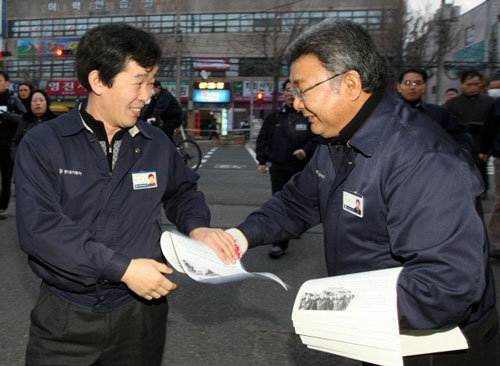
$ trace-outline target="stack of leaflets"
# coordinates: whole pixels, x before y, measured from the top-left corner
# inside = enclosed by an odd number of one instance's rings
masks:
[[[289,286],[282,281],[279,277],[271,273],[251,273],[246,271],[243,267],[240,261],[230,265],[224,264],[213,250],[206,245],[193,240],[188,237],[166,231],[161,235],[161,247],[163,254],[171,266],[178,272],[185,273],[194,280],[199,282],[211,284],[217,284],[248,279],[262,279],[275,281],[288,291]]]
[[[397,280],[402,268],[395,268],[312,280],[305,282],[298,292],[293,308],[292,319],[296,332],[309,348],[380,365],[403,366],[403,356],[449,351],[468,348],[467,341],[458,327],[449,329],[400,331],[397,310]]]

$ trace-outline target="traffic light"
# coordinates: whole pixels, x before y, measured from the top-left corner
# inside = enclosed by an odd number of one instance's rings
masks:
[[[11,56],[11,52],[7,51],[0,51],[0,58],[4,57],[8,57]]]
[[[54,53],[58,57],[73,55],[73,50],[67,49],[56,49]]]
[[[257,95],[257,99],[258,101],[262,101],[264,96],[265,95],[261,92],[258,92]]]

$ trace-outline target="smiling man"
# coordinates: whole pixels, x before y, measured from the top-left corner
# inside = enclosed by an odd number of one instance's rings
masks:
[[[183,164],[173,144],[161,130],[137,118],[150,97],[162,50],[152,35],[124,24],[112,24],[94,28],[81,38],[76,58],[77,72],[80,83],[89,91],[88,101],[78,105],[69,113],[30,130],[21,142],[16,156],[17,222],[20,245],[27,254],[31,268],[42,280],[40,295],[31,316],[30,336],[26,356],[26,365],[160,365],[164,349],[168,306],[165,296],[178,287],[165,276],[173,272],[165,263],[160,250],[161,221],[160,210],[162,206],[168,219],[182,232],[213,248],[223,261],[233,263],[237,257],[232,236],[219,229],[209,229],[210,214],[202,193],[196,190],[197,176]]]
[[[436,329],[459,325],[470,343],[467,351],[408,357],[404,365],[498,365],[500,346],[493,280],[487,259],[487,237],[484,225],[475,205],[477,196],[483,191],[481,177],[468,153],[464,152],[437,124],[423,114],[414,110],[386,90],[385,66],[368,34],[357,24],[327,20],[305,31],[288,49],[295,100],[294,107],[308,117],[313,132],[327,139],[327,144],[319,145],[311,161],[285,185],[283,189],[235,229],[229,229],[242,246],[253,247],[297,236],[322,222],[326,265],[330,276],[403,266],[397,287],[399,323],[403,329]]]

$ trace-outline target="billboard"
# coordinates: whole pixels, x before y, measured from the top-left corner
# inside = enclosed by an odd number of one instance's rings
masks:
[[[53,55],[57,49],[70,50],[75,51],[79,43],[79,38],[69,38],[65,39],[39,40],[30,39],[17,40],[18,55],[21,56],[44,55]]]
[[[229,103],[231,100],[231,95],[230,90],[224,89],[220,90],[198,89],[194,89],[193,92],[193,101],[200,103]]]

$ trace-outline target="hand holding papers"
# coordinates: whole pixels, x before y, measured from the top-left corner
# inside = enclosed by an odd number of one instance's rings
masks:
[[[249,273],[244,269],[239,261],[232,265],[224,265],[214,251],[207,246],[201,243],[184,236],[168,232],[163,232],[161,239],[161,247],[163,254],[167,260],[178,272],[185,273],[195,281],[212,284],[216,284],[248,279],[259,279],[274,280],[288,291],[288,286],[276,275],[269,273]]]
[[[400,331],[397,310],[397,280],[402,268],[388,269],[342,276],[331,277],[307,281],[301,287],[297,295],[293,309],[292,320],[297,333],[305,344],[310,348],[380,365],[403,366],[403,356],[447,351],[468,348],[466,340],[458,327],[443,330],[407,331]]]

